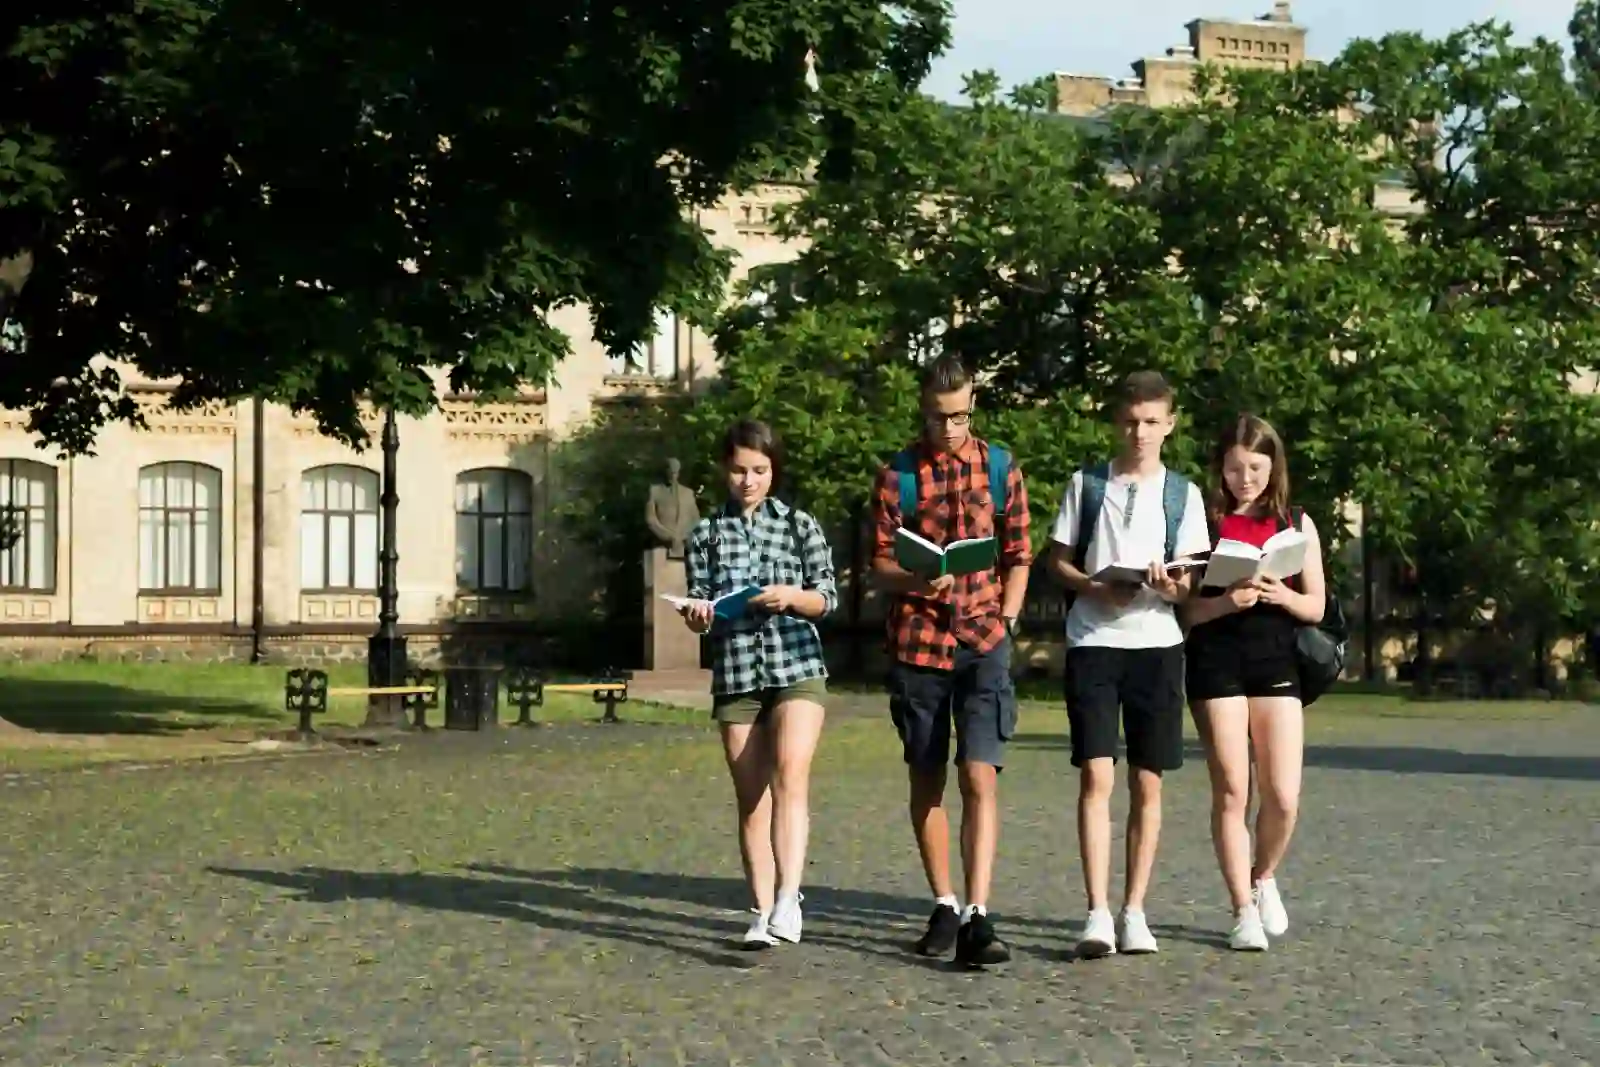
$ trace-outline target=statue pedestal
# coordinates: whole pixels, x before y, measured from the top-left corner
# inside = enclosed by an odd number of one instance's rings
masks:
[[[701,636],[690,631],[672,605],[661,599],[661,595],[685,596],[687,589],[685,561],[668,559],[665,547],[647,550],[643,556],[644,588],[644,665],[647,670],[699,670],[701,661]]]

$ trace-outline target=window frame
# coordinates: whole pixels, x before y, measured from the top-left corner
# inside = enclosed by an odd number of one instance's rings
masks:
[[[139,596],[193,595],[198,596],[221,596],[224,560],[223,511],[223,471],[216,466],[196,461],[173,460],[147,464],[139,469],[140,489],[148,472],[162,471],[162,504],[154,506],[138,505]],[[169,475],[178,468],[187,468],[191,479],[191,498],[202,471],[214,477],[214,505],[206,508],[170,504]],[[168,535],[172,513],[188,516],[191,550],[190,572],[191,584],[173,584]],[[161,514],[160,573],[170,581],[161,586],[145,586],[142,566],[144,550],[144,515],[148,512]],[[208,513],[214,525],[214,544],[212,552],[216,584],[209,586],[194,584],[193,579],[199,555],[196,546],[197,516],[202,512]]]
[[[329,463],[301,470],[300,485],[298,544],[298,575],[301,593],[311,595],[376,595],[380,584],[382,563],[381,476],[372,469],[349,463]],[[369,510],[355,508],[349,509],[328,507],[328,478],[332,472],[351,472],[358,475],[353,481],[358,484],[361,478],[371,478],[373,507]],[[351,584],[347,586],[330,585],[331,561],[331,520],[336,517],[348,517],[350,525],[348,572]],[[321,585],[307,585],[304,569],[304,524],[306,516],[319,516],[322,527],[320,573]],[[373,563],[374,584],[370,587],[356,584],[359,539],[356,535],[358,516],[374,516]],[[324,504],[322,508],[307,507],[305,502],[307,479],[321,477]]]
[[[9,502],[0,509],[21,521],[18,542],[22,547],[21,566],[24,581],[20,584],[0,583],[0,592],[19,594],[52,595],[56,593],[59,579],[59,467],[41,461],[17,457],[0,457],[0,477],[10,481],[9,499],[14,499],[17,479],[26,478],[25,471],[37,471],[44,487],[45,503],[37,506],[29,504],[19,507]],[[27,579],[33,559],[30,512],[42,511],[48,566],[46,581],[40,586],[29,585]],[[8,556],[13,549],[5,551]]]
[[[456,473],[453,489],[453,512],[455,519],[454,547],[456,558],[454,581],[458,595],[484,597],[525,597],[532,594],[534,587],[532,559],[534,502],[534,480],[528,472],[514,467],[476,467]],[[529,558],[524,561],[522,586],[514,588],[510,585],[512,553],[508,549],[510,538],[503,536],[499,570],[502,586],[490,587],[483,584],[485,568],[485,519],[504,519],[508,531],[512,518],[526,521]],[[485,495],[480,489],[477,510],[462,511],[460,496],[462,486],[485,476],[502,477],[502,510],[485,511],[481,505]],[[476,585],[463,582],[460,561],[461,551],[460,524],[463,518],[472,518],[475,534]],[[512,482],[518,482],[525,490],[526,510],[512,510]]]

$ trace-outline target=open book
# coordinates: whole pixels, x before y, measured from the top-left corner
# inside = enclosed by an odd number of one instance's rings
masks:
[[[761,586],[749,585],[710,601],[714,618],[731,619],[739,618],[747,612],[749,601],[764,590]],[[686,606],[695,602],[694,598],[682,597],[661,593],[661,598],[667,601],[680,611]]]
[[[902,526],[896,531],[895,548],[895,560],[903,569],[933,580],[946,574],[961,575],[987,570],[995,565],[998,554],[998,541],[993,537],[971,538],[954,541],[942,548]]]
[[[1107,566],[1091,576],[1092,580],[1103,584],[1140,585],[1146,584],[1148,575],[1148,567],[1124,563],[1116,563]],[[1172,561],[1164,566],[1169,575],[1177,575],[1188,569],[1197,568],[1206,566],[1205,561],[1186,558]]]
[[[1285,579],[1300,573],[1305,563],[1308,540],[1300,531],[1290,528],[1275,533],[1260,549],[1246,543],[1228,539],[1220,540],[1211,554],[1202,583],[1203,587],[1228,587],[1240,581],[1258,577]]]

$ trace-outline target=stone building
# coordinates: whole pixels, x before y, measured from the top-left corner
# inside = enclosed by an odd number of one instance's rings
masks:
[[[1063,114],[1091,118],[1106,108],[1125,104],[1164,107],[1193,100],[1194,73],[1201,64],[1236,67],[1245,66],[1287,70],[1306,61],[1306,28],[1293,23],[1288,0],[1279,0],[1270,12],[1254,20],[1196,18],[1187,25],[1188,43],[1167,48],[1164,55],[1141,58],[1131,64],[1135,77],[1118,79],[1103,76],[1059,72],[1054,75],[1057,96],[1056,109]]]

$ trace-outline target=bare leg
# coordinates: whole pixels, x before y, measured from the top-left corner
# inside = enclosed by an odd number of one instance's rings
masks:
[[[1080,770],[1080,790],[1077,809],[1080,852],[1087,899],[1090,911],[1108,908],[1111,835],[1110,798],[1115,778],[1115,764],[1113,759],[1105,757],[1086,760]]]
[[[782,703],[773,709],[771,729],[774,745],[774,756],[771,786],[773,813],[772,849],[775,855],[779,895],[791,895],[798,892],[803,878],[809,831],[809,782],[811,766],[826,714],[822,705],[809,701],[794,700]]]
[[[1161,828],[1161,772],[1129,766],[1130,813],[1126,839],[1126,869],[1125,906],[1132,911],[1143,911],[1144,901],[1152,876]]]
[[[954,896],[949,870],[948,818],[943,805],[943,796],[946,784],[946,766],[933,769],[909,768],[910,790],[910,816],[928,883],[936,898]]]
[[[774,903],[775,861],[772,845],[772,809],[770,783],[772,776],[772,754],[768,727],[747,724],[722,723],[721,728],[725,758],[734,783],[738,815],[740,850],[747,883],[755,906],[763,915],[770,913]]]
[[[968,904],[986,908],[991,885],[994,860],[998,844],[999,824],[997,793],[998,770],[990,764],[966,762],[958,767],[958,780],[963,799],[962,840],[962,854]]]
[[[1251,902],[1251,864],[1250,835],[1247,823],[1251,775],[1249,702],[1240,696],[1203,702],[1198,709],[1199,717],[1207,724],[1201,732],[1204,740],[1212,793],[1211,827],[1215,852],[1233,908],[1236,913]]]
[[[1253,879],[1273,878],[1287,850],[1297,819],[1302,778],[1304,743],[1303,710],[1299,700],[1291,698],[1256,698],[1249,701],[1252,738],[1256,747],[1256,764],[1260,795],[1256,824],[1256,843]]]

